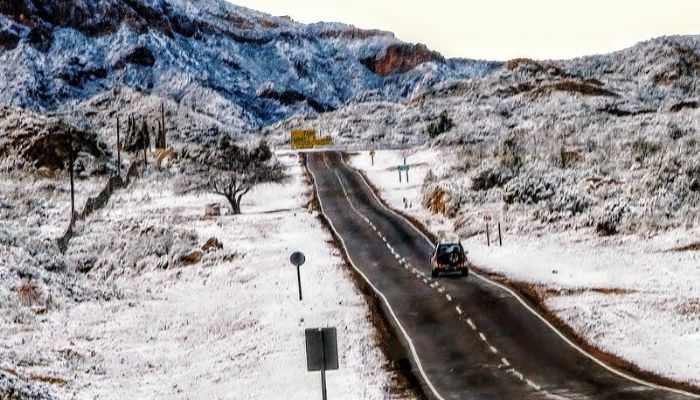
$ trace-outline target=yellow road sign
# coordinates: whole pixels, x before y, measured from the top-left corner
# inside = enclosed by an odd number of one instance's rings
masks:
[[[292,130],[291,133],[291,145],[292,149],[312,149],[316,140],[316,135],[315,131],[311,130]]]
[[[290,137],[291,149],[309,149],[313,148],[317,146],[328,146],[334,144],[331,137],[316,138],[316,132],[312,130],[292,130]]]

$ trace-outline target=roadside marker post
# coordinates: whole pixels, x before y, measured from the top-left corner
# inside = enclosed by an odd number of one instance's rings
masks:
[[[399,182],[402,183],[402,172],[405,171],[406,175],[406,183],[409,183],[408,170],[409,172],[409,165],[403,164],[405,165],[399,165],[398,164],[397,169],[399,173]]]
[[[502,223],[498,222],[498,231],[499,243],[499,247],[502,247],[502,241],[501,228],[501,224]]]
[[[369,153],[369,154],[371,158],[371,165],[374,166],[374,157],[376,153],[374,148],[372,148]]]
[[[483,217],[486,224],[486,230],[487,246],[490,247],[490,234],[489,223],[492,219],[492,217],[491,213],[487,212],[485,212]]]
[[[311,372],[316,371],[321,371],[322,399],[327,400],[326,382],[325,375],[326,370],[335,370],[339,369],[338,361],[337,340],[336,328],[311,328],[305,330],[305,335],[307,362],[307,370]]]
[[[300,266],[305,263],[305,256],[302,252],[296,251],[290,257],[290,262],[296,266],[298,282],[299,300],[302,301],[302,290],[300,274]]]
[[[489,225],[487,221],[486,226],[486,232],[487,242],[487,246],[490,247],[490,240]]]

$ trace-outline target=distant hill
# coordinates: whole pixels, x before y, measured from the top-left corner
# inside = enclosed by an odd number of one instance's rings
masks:
[[[217,0],[48,0],[19,0],[0,4],[0,105],[19,107],[41,112],[79,110],[94,120],[97,112],[102,119],[117,113],[145,113],[161,99],[182,109],[168,113],[187,113],[193,131],[221,130],[236,133],[252,130],[299,113],[308,114],[334,110],[351,101],[376,100],[401,101],[444,80],[471,77],[488,73],[500,64],[469,60],[449,60],[423,46],[401,42],[391,33],[373,30],[361,30],[349,25],[330,23],[303,25],[285,17],[275,17]],[[117,99],[121,108],[110,108],[105,99]],[[109,122],[97,119],[97,127]]]

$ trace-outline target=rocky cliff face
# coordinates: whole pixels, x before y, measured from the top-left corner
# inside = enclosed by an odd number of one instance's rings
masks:
[[[387,32],[359,29],[343,24],[300,24],[283,17],[275,17],[230,4],[221,0],[22,0],[0,2],[0,84],[4,89],[0,94],[0,104],[39,110],[65,110],[68,105],[80,104],[122,88],[171,101],[234,131],[247,131],[299,113],[316,113],[335,109],[349,102],[367,98],[400,101],[439,82],[454,78],[465,78],[488,73],[495,65],[469,60],[447,60],[423,46],[403,43]]]
[[[362,60],[363,64],[375,73],[381,76],[387,76],[396,73],[404,73],[409,71],[421,64],[428,62],[442,63],[446,60],[438,53],[430,50],[424,45],[420,44],[416,45],[402,43],[389,45],[382,56],[378,58],[370,58]]]

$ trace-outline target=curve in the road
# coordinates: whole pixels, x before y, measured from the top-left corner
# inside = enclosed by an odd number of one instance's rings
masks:
[[[545,398],[598,399],[676,399],[698,396],[650,384],[608,367],[572,343],[521,298],[509,288],[481,276],[466,282],[462,279],[433,280],[413,265],[425,265],[434,246],[429,239],[402,216],[384,205],[360,174],[346,165],[339,154],[309,153],[307,159],[307,166],[311,172],[322,211],[341,243],[353,267],[382,299],[407,342],[417,368],[430,392],[438,399],[534,399]],[[523,312],[523,304],[529,312]]]

